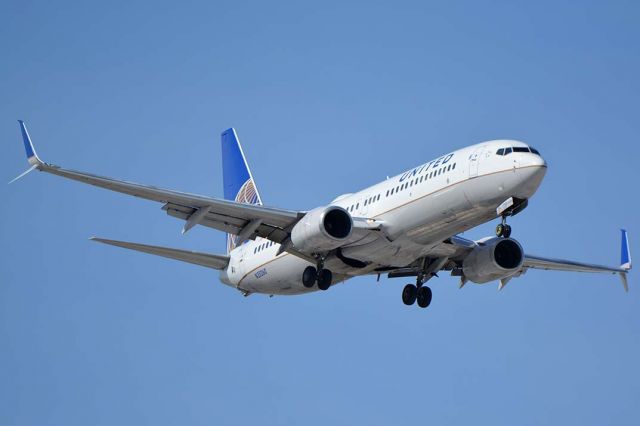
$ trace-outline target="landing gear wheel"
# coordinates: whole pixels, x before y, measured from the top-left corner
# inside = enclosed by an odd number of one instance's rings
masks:
[[[429,306],[431,302],[432,298],[432,293],[431,289],[427,286],[423,286],[418,289],[417,290],[417,295],[416,295],[418,307],[425,308]]]
[[[323,291],[328,289],[331,285],[332,279],[332,273],[330,270],[326,269],[322,269],[318,272],[317,277],[317,284],[319,289]]]
[[[504,225],[503,227],[502,236],[505,238],[509,238],[511,234],[511,226],[509,225]]]
[[[412,305],[415,303],[418,290],[416,286],[413,284],[407,284],[404,288],[402,294],[402,300],[405,305]]]
[[[504,235],[504,231],[505,225],[501,224],[498,224],[496,227],[496,235],[497,237],[501,237]]]
[[[317,273],[317,272],[316,268],[312,266],[307,266],[303,272],[302,277],[302,282],[305,288],[312,288],[316,281]]]

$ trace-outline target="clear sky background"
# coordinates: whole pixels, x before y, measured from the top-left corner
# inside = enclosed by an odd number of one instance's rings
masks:
[[[549,163],[548,175],[527,210],[510,222],[527,252],[614,265],[619,263],[619,227],[628,227],[632,251],[640,256],[639,198],[640,11],[637,2],[240,2],[43,2],[3,0],[0,4],[0,176],[6,182],[27,168],[16,119],[26,120],[40,157],[52,163],[124,179],[213,196],[222,196],[219,133],[235,125],[266,204],[307,210],[460,147],[495,138],[517,138],[537,147]],[[430,424],[439,425],[640,424],[640,275],[632,271],[627,295],[617,276],[531,271],[498,292],[496,283],[457,288],[457,280],[445,274],[431,282],[435,297],[428,310],[404,307],[399,293],[408,280],[359,278],[325,292],[297,297],[243,296],[220,283],[215,271],[88,242],[90,235],[223,253],[224,235],[201,226],[181,237],[182,222],[163,213],[160,205],[35,172],[13,185],[0,185],[0,425],[19,425]],[[464,234],[473,239],[493,234],[494,222]]]

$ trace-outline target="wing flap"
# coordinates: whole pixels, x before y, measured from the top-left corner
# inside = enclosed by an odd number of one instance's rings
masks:
[[[222,215],[210,212],[199,222],[200,225],[212,228],[227,233],[236,235],[240,233],[243,228],[248,225],[251,221],[235,217]],[[248,236],[248,240],[257,237],[266,238],[277,243],[283,243],[288,236],[287,230],[276,227],[268,223],[261,222],[252,234]],[[196,209],[169,203],[162,207],[167,213],[170,216],[185,220],[195,213]]]
[[[91,236],[90,240],[105,244],[133,250],[198,265],[218,270],[225,269],[229,262],[229,256],[204,253],[200,252],[176,249],[150,245],[92,237]]]

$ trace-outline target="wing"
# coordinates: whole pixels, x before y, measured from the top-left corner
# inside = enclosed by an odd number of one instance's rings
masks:
[[[627,273],[632,268],[627,231],[621,229],[621,265],[617,267],[612,267],[586,263],[577,262],[569,260],[542,257],[531,255],[525,255],[523,267],[525,268],[562,271],[598,273],[611,273],[620,275],[625,291],[628,291]]]
[[[561,259],[543,257],[529,254],[525,254],[521,274],[528,269],[534,269],[578,272],[619,274],[626,292],[628,291],[627,274],[632,266],[628,240],[628,235],[626,230],[621,230],[621,262],[620,266],[606,266]],[[463,262],[465,257],[477,246],[477,243],[459,236],[454,236],[433,248],[427,256],[433,259],[447,259],[455,262],[459,265]],[[389,277],[416,275],[420,269],[416,264],[409,267],[391,271]]]
[[[183,233],[198,224],[241,236],[246,240],[259,236],[278,243],[284,243],[292,227],[306,213],[295,211],[241,203],[166,189],[119,180],[64,168],[43,162],[36,153],[24,123],[19,121],[28,160],[32,167],[28,171],[35,169],[48,173],[118,192],[162,203],[167,214],[187,221],[183,229]]]

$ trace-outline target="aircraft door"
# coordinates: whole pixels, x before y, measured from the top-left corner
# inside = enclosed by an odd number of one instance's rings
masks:
[[[477,149],[470,155],[469,160],[469,176],[470,178],[475,177],[478,175],[479,163],[483,149],[482,147]]]
[[[245,243],[233,250],[230,260],[229,269],[230,275],[239,280],[242,276],[243,278],[246,268],[245,264],[247,260],[244,255],[245,253]]]

